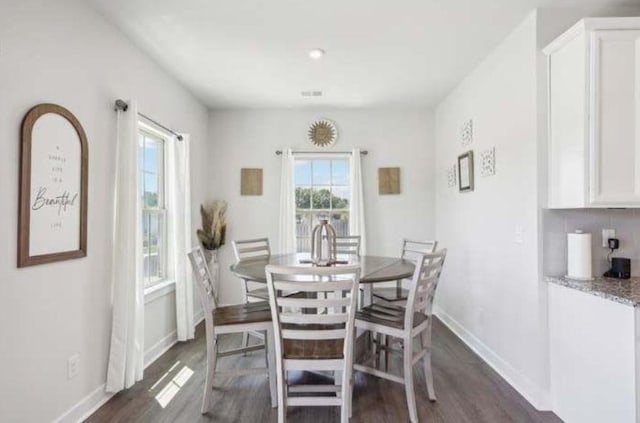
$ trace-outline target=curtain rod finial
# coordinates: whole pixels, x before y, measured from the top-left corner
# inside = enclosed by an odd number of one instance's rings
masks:
[[[125,101],[121,99],[117,99],[115,102],[115,109],[116,111],[121,110],[125,112],[127,111],[129,106],[128,105]]]

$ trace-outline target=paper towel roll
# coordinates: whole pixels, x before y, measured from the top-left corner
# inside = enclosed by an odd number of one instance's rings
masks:
[[[587,280],[593,278],[592,271],[592,258],[591,237],[591,233],[583,233],[577,230],[576,233],[569,233],[567,238],[568,252],[568,277],[574,279],[580,279]]]

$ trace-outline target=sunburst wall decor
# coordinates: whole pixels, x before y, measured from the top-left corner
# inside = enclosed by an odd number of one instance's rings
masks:
[[[334,123],[326,119],[322,119],[312,123],[308,132],[308,138],[313,145],[319,147],[327,147],[332,145],[336,142],[338,134],[337,129]]]

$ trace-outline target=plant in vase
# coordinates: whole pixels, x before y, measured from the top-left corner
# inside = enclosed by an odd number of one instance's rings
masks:
[[[216,286],[220,277],[218,275],[219,270],[217,253],[219,248],[225,244],[227,222],[226,217],[227,205],[226,201],[216,200],[202,205],[201,204],[200,211],[202,222],[202,228],[197,230],[197,236],[204,250],[205,257]]]

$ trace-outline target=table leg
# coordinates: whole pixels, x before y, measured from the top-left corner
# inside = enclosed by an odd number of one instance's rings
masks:
[[[363,284],[361,285],[363,289],[363,301],[361,305],[361,308],[372,304],[372,284],[368,283],[367,284]]]

